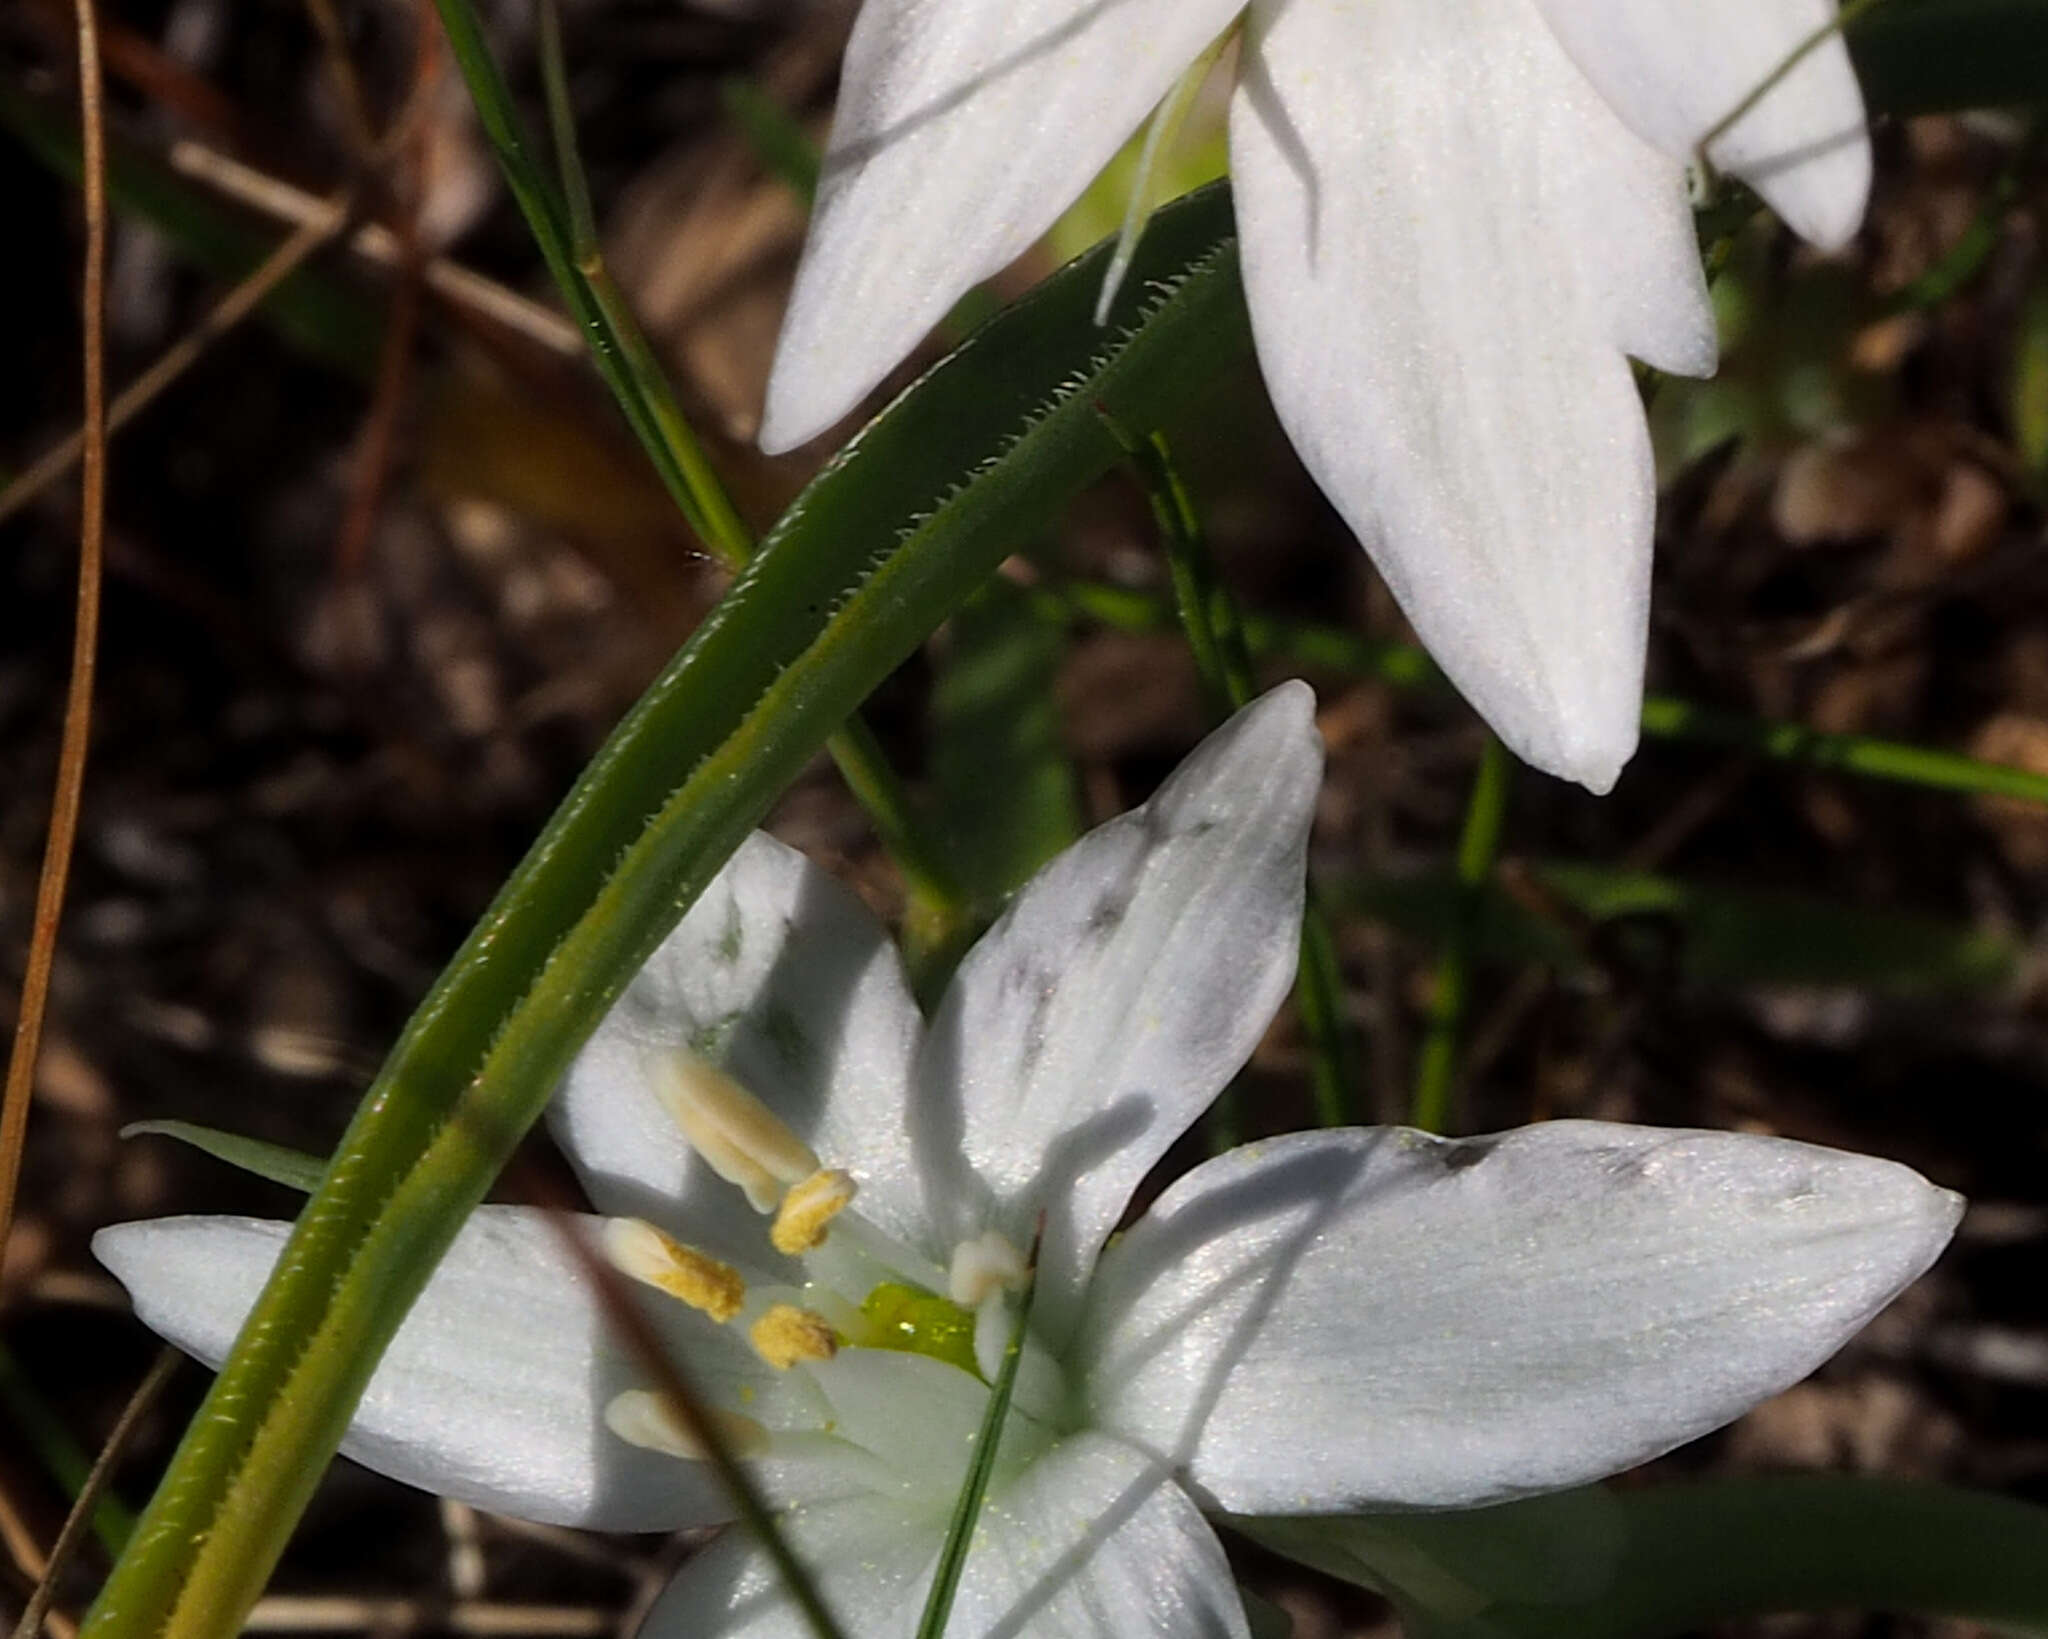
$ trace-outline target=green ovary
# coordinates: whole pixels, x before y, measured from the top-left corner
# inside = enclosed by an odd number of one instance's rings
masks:
[[[863,1317],[869,1322],[869,1335],[858,1340],[863,1346],[924,1355],[980,1376],[973,1348],[975,1316],[958,1304],[920,1288],[898,1283],[884,1283],[875,1287],[860,1306]]]

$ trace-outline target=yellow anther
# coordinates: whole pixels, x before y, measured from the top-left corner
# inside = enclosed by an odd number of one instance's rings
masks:
[[[948,1270],[948,1294],[954,1303],[968,1310],[978,1310],[995,1291],[1021,1289],[1029,1273],[1024,1257],[1006,1237],[993,1229],[974,1239],[957,1244]]]
[[[723,1324],[737,1315],[746,1299],[744,1278],[730,1266],[679,1242],[643,1219],[621,1218],[606,1221],[602,1239],[607,1258],[622,1272],[672,1296]]]
[[[746,1088],[717,1067],[680,1050],[649,1053],[646,1067],[654,1093],[699,1156],[721,1177],[743,1189],[757,1212],[773,1211],[788,1188],[819,1170],[819,1160],[795,1133]]]
[[[629,1444],[687,1460],[704,1460],[710,1453],[682,1419],[666,1396],[649,1390],[630,1390],[617,1395],[606,1407],[603,1420],[611,1431]],[[767,1429],[745,1415],[706,1407],[702,1415],[718,1439],[733,1456],[759,1455],[770,1443]]]
[[[830,1222],[852,1201],[858,1189],[853,1178],[839,1169],[820,1169],[791,1187],[784,1197],[770,1230],[770,1239],[776,1250],[793,1257],[813,1250],[825,1242]]]
[[[801,1362],[829,1360],[837,1353],[838,1337],[831,1325],[820,1315],[791,1304],[778,1303],[770,1307],[750,1328],[749,1337],[757,1353],[769,1364],[779,1370],[786,1370]]]

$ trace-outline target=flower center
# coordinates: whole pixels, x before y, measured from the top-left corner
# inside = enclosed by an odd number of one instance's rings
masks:
[[[975,1347],[979,1328],[1004,1337],[1001,1317],[1007,1294],[1020,1290],[1028,1274],[1023,1255],[999,1233],[989,1232],[958,1245],[943,1271],[853,1211],[859,1186],[847,1172],[827,1165],[755,1095],[719,1068],[680,1050],[647,1055],[649,1085],[701,1161],[744,1193],[753,1209],[769,1218],[768,1244],[803,1269],[802,1283],[750,1282],[734,1267],[638,1219],[610,1219],[603,1230],[602,1246],[613,1267],[746,1337],[755,1355],[780,1374],[831,1360],[844,1346],[922,1355],[987,1381]],[[681,1425],[659,1396],[643,1389],[620,1394],[607,1409],[607,1426],[628,1442],[684,1457],[703,1457],[700,1442]],[[761,1453],[774,1438],[755,1418],[719,1411],[712,1423],[743,1454]]]
[[[861,1340],[865,1346],[928,1356],[979,1376],[974,1347],[975,1314],[947,1298],[897,1282],[882,1282],[870,1292],[860,1307],[869,1330]]]

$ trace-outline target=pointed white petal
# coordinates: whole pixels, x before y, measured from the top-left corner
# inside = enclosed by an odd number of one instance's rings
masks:
[[[407,1484],[520,1518],[612,1530],[664,1530],[731,1517],[722,1490],[704,1467],[629,1445],[606,1429],[602,1413],[613,1397],[648,1380],[611,1331],[580,1265],[541,1212],[488,1205],[474,1213],[381,1360],[343,1442],[342,1453]],[[173,1218],[113,1226],[94,1237],[94,1253],[129,1290],[143,1323],[210,1366],[219,1366],[273,1265],[291,1225],[239,1218]],[[705,1323],[689,1331],[687,1360],[693,1379],[716,1405],[770,1421],[779,1385],[739,1344]],[[844,1479],[774,1464],[763,1475],[776,1494],[800,1495],[840,1489]]]
[[[766,1257],[766,1241],[741,1195],[697,1159],[656,1097],[645,1064],[649,1050],[693,1052],[726,1070],[810,1144],[825,1164],[851,1171],[861,1188],[860,1211],[893,1233],[905,1233],[904,1212],[914,1204],[905,1098],[921,1022],[892,941],[852,893],[787,845],[757,832],[741,847],[638,975],[575,1061],[549,1112],[553,1132],[578,1169],[594,1203],[606,1212],[645,1217],[743,1263]]]
[[[974,1552],[969,1553],[949,1632],[986,1639],[1018,1633],[1037,1639],[1246,1639],[1246,1619],[1219,1542],[1167,1465],[1101,1433],[1085,1432],[1067,1438],[986,1503]]]
[[[1702,139],[1837,14],[1835,0],[1537,0],[1562,44],[1628,125],[1669,155],[1688,159]],[[1871,162],[1862,101],[1844,41],[1838,33],[1813,49],[1712,146],[1708,156],[1717,167],[1749,181],[1796,232],[1827,249],[1845,244],[1859,228],[1870,188]]]
[[[1585,84],[1527,0],[1382,0],[1346,5],[1259,2],[1230,127],[1246,289],[1262,368],[1279,414],[1306,465],[1365,544],[1432,655],[1514,751],[1535,765],[1604,791],[1635,746],[1649,583],[1655,473],[1626,353],[1687,373],[1710,370],[1715,344],[1679,168],[1626,130]]]
[[[946,1246],[993,1228],[1025,1248],[1041,1209],[1047,1216],[1032,1323],[1043,1338],[1060,1338],[1081,1278],[1141,1178],[1244,1063],[1284,995],[1294,971],[1304,879],[1304,850],[1322,763],[1310,690],[1297,682],[1268,693],[1207,739],[1143,807],[1097,829],[1035,876],[962,965],[944,999],[919,1062],[920,1114],[913,1137]]]
[[[865,0],[846,52],[840,99],[811,230],[769,385],[761,445],[773,453],[805,442],[838,421],[942,318],[960,294],[1023,254],[1073,200],[1241,7],[1243,0],[1015,0],[989,6],[946,0]]]
[[[1244,1615],[1217,1539],[1162,1464],[1108,1437],[1084,1432],[1065,1441],[987,1499],[946,1631],[952,1639],[1245,1639]],[[869,1497],[804,1507],[783,1516],[786,1531],[844,1632],[870,1639],[907,1639],[915,1631],[946,1525],[950,1494],[920,1514]],[[648,1639],[807,1639],[811,1631],[781,1589],[764,1553],[735,1533],[684,1568],[650,1612],[641,1634]]]
[[[1093,1421],[1185,1462],[1191,1481],[1233,1512],[1270,1514],[1473,1505],[1576,1484],[1629,1466],[1718,1426],[1814,1369],[1934,1259],[1951,1234],[1962,1203],[1901,1166],[1782,1140],[1560,1121],[1456,1144],[1395,1128],[1303,1135],[1237,1150],[1192,1172],[1102,1258],[1075,1357],[1087,1378]]]
[[[944,1528],[878,1497],[865,1495],[798,1507],[779,1516],[779,1525],[842,1632],[863,1639],[910,1639]],[[638,1639],[815,1639],[816,1630],[785,1590],[777,1569],[747,1531],[736,1527],[707,1549],[692,1556],[651,1607],[639,1629]]]

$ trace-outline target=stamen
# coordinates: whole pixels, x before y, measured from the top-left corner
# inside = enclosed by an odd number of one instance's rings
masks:
[[[820,1169],[793,1186],[784,1197],[770,1231],[770,1240],[777,1250],[794,1257],[821,1247],[827,1237],[829,1223],[854,1199],[857,1189],[854,1179],[839,1169]]]
[[[770,1307],[750,1328],[749,1337],[757,1353],[769,1364],[779,1370],[787,1370],[800,1362],[829,1360],[837,1353],[838,1337],[831,1324],[818,1314],[791,1304],[778,1303]]]
[[[687,1460],[702,1461],[710,1454],[678,1416],[667,1396],[648,1390],[628,1390],[618,1395],[605,1407],[604,1420],[610,1431],[631,1445]],[[766,1427],[745,1415],[707,1407],[702,1414],[727,1450],[737,1457],[757,1456],[770,1444]]]
[[[647,1068],[654,1093],[694,1149],[719,1176],[743,1189],[757,1212],[773,1211],[787,1188],[819,1170],[816,1154],[752,1093],[720,1069],[683,1051],[648,1053]]]
[[[967,1310],[978,1310],[989,1296],[999,1291],[1021,1289],[1029,1274],[1022,1254],[1000,1233],[992,1230],[971,1241],[962,1242],[955,1248],[948,1275],[949,1295],[954,1302]]]
[[[745,1279],[731,1266],[680,1243],[650,1223],[640,1219],[620,1218],[606,1221],[602,1237],[605,1253],[614,1266],[625,1274],[674,1297],[723,1325],[738,1314],[746,1299]]]

